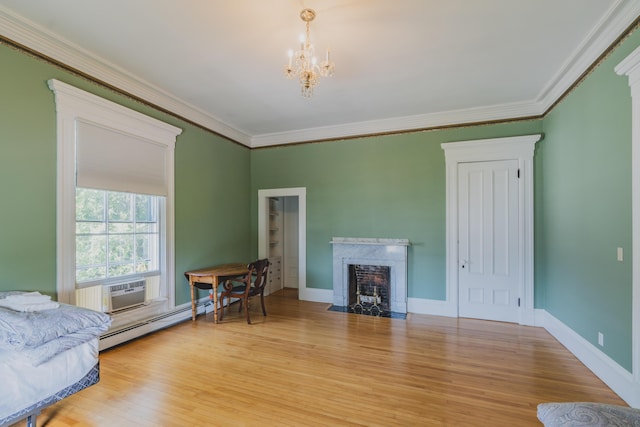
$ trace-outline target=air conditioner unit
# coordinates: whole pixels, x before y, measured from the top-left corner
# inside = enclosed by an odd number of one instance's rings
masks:
[[[113,284],[103,285],[102,292],[102,311],[108,313],[114,312],[141,305],[145,303],[146,279],[136,279],[130,281],[117,283]]]

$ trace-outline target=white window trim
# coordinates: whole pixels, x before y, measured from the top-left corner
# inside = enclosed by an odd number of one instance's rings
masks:
[[[49,87],[55,94],[57,117],[57,234],[57,292],[59,301],[70,304],[75,304],[75,186],[76,160],[76,122],[80,120],[94,123],[108,129],[147,139],[166,146],[167,150],[167,189],[165,222],[166,251],[160,266],[166,281],[168,309],[175,308],[175,249],[174,164],[174,156],[176,138],[183,130],[79,89],[52,78],[48,83]]]

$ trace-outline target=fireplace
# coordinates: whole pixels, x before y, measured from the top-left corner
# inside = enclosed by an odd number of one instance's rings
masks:
[[[333,246],[333,307],[338,311],[343,311],[391,317],[404,317],[407,312],[407,249],[410,242],[406,239],[346,238],[334,237],[331,242]]]
[[[359,314],[364,314],[387,317],[391,315],[389,300],[390,296],[390,266],[367,265],[352,264],[348,266],[349,274],[349,294],[347,311]]]

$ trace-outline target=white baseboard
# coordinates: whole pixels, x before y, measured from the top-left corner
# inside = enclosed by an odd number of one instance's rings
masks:
[[[408,304],[407,309],[409,313],[423,314],[450,317],[458,317],[457,307],[449,302],[441,300],[436,300],[416,298],[408,298]]]
[[[633,375],[596,347],[559,320],[544,310],[536,310],[536,326],[540,326],[544,328],[584,364],[589,369],[626,402],[631,406],[637,407],[640,402],[634,387]]]
[[[333,289],[326,289],[310,288],[299,288],[299,299],[301,300],[314,302],[331,303],[333,302]]]

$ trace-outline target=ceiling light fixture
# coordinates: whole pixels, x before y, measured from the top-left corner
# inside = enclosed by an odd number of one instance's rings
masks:
[[[314,48],[310,41],[310,23],[316,16],[315,11],[311,9],[304,9],[300,14],[301,19],[306,23],[306,34],[300,36],[300,50],[297,51],[289,50],[288,54],[289,58],[288,65],[285,65],[284,71],[287,78],[292,79],[297,76],[301,85],[301,94],[308,98],[312,96],[314,88],[319,82],[320,76],[326,77],[334,75],[335,64],[330,59],[330,50],[327,48],[325,59],[318,65],[314,53]]]

